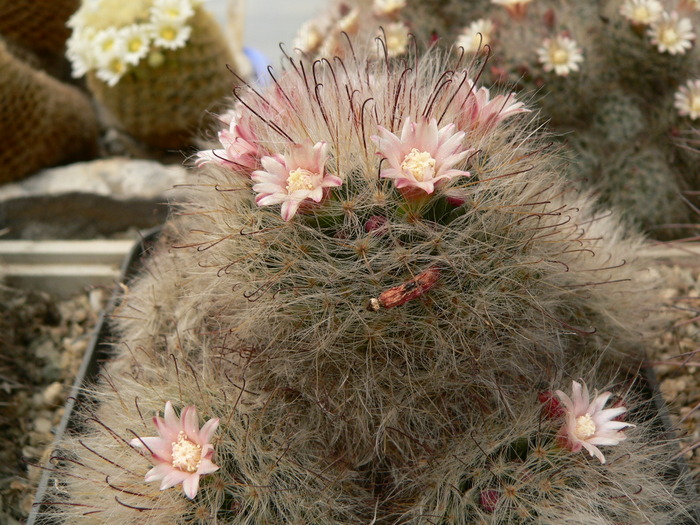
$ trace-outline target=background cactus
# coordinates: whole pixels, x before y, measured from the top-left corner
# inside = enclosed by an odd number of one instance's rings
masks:
[[[698,105],[700,90],[684,97],[681,92],[700,75],[699,54],[694,35],[700,26],[700,11],[696,2],[689,0],[589,0],[572,3],[559,0],[490,2],[467,2],[461,1],[433,2],[425,1],[406,3],[392,15],[425,43],[439,37],[438,45],[454,49],[460,45],[466,48],[468,57],[483,59],[489,44],[491,57],[483,66],[482,82],[504,84],[526,93],[536,92],[536,103],[542,110],[542,116],[572,147],[573,172],[578,171],[577,162],[590,178],[586,183],[600,191],[602,204],[625,209],[627,218],[659,237],[686,235],[685,229],[662,226],[689,221],[691,211],[679,195],[699,185],[697,142],[698,111],[683,111],[680,106]],[[369,11],[374,3],[367,0],[335,3],[319,20],[325,20],[341,6],[346,10],[357,9]],[[648,144],[654,144],[654,170],[638,169],[635,152],[647,148]],[[327,29],[314,52],[322,54],[324,39],[334,39],[332,30]],[[376,16],[364,27],[384,25],[387,20]],[[596,157],[601,170],[590,171],[590,157]],[[620,171],[620,166],[629,166],[634,171]]]
[[[86,159],[96,155],[98,148],[98,124],[96,114],[89,99],[79,90],[54,78],[24,62],[10,52],[4,41],[0,38],[0,123],[0,136],[3,146],[0,156],[0,184],[21,179],[39,169],[57,164]]]
[[[311,63],[292,59],[266,90],[237,89],[238,104],[222,116],[221,149],[200,153],[201,181],[168,228],[141,277],[131,285],[115,315],[119,343],[97,389],[99,405],[85,408],[85,431],[63,445],[64,470],[54,498],[65,521],[148,523],[428,523],[436,517],[425,513],[439,508],[447,522],[466,523],[474,516],[474,490],[459,486],[459,476],[486,462],[469,444],[476,433],[491,441],[487,455],[515,462],[505,451],[542,430],[533,384],[567,388],[567,377],[593,364],[611,369],[640,360],[641,326],[654,323],[654,305],[642,266],[634,258],[642,237],[623,226],[615,214],[597,214],[592,195],[577,190],[560,175],[564,167],[533,127],[530,115],[510,93],[499,97],[470,85],[476,71],[431,54],[421,60],[371,60],[358,44],[343,60]],[[620,480],[595,459],[557,445],[550,435],[547,448],[564,469],[577,467],[585,496],[569,485],[560,504],[577,503],[565,516],[587,515],[580,502],[595,499],[600,523],[611,523],[622,513],[671,524],[685,504],[673,483],[655,475],[669,457],[650,446],[638,446],[626,467],[645,477],[650,494],[665,493],[658,507],[637,505],[631,483],[590,495],[590,483]],[[155,432],[147,417],[169,401],[180,408],[196,406],[204,421],[218,418],[218,430],[211,440],[217,471],[202,477],[198,495],[189,502],[176,487],[161,491],[142,479],[150,464],[176,464],[146,446]],[[506,465],[521,481],[539,462],[528,453],[521,464]],[[490,480],[486,474],[475,484],[491,506]],[[534,524],[562,513],[541,507]],[[511,513],[495,501],[494,523]],[[637,443],[652,443],[650,435],[640,430]],[[562,424],[544,422],[547,436]],[[426,478],[434,467],[447,478]],[[507,413],[512,425],[504,429],[502,416]]]
[[[224,97],[230,95],[234,80],[226,65],[237,68],[217,22],[196,1],[144,0],[133,2],[127,10],[121,1],[104,0],[86,4],[68,21],[74,33],[69,42],[68,55],[72,60],[75,77],[87,73],[87,86],[98,101],[107,108],[118,127],[155,148],[176,149],[188,147],[204,121],[205,110],[221,109]]]

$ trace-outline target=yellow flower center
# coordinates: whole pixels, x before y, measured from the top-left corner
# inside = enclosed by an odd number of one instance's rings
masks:
[[[662,29],[659,36],[659,41],[667,47],[675,45],[679,40],[679,36],[676,30],[672,27],[667,27]]]
[[[643,6],[638,6],[634,9],[632,13],[632,17],[636,22],[641,23],[648,23],[651,18],[651,14],[648,8],[642,5]]]
[[[166,27],[161,28],[160,33],[161,38],[165,39],[163,40],[171,41],[175,40],[175,39],[177,35],[177,31],[171,27],[166,26]]]
[[[566,65],[569,61],[569,53],[564,49],[554,46],[550,51],[550,59],[552,64],[557,65]]]
[[[576,426],[574,430],[574,434],[579,440],[584,440],[595,434],[596,430],[596,426],[589,413],[579,417],[576,420]]]
[[[197,471],[201,463],[201,446],[194,443],[187,438],[183,431],[179,431],[178,441],[172,444],[172,466],[181,470],[192,473]]]
[[[422,182],[427,174],[428,178],[434,178],[436,161],[428,152],[422,152],[415,148],[413,148],[405,157],[401,165],[402,171],[410,173],[414,177],[416,181]]]
[[[690,98],[690,102],[689,106],[691,113],[697,114],[700,113],[700,95],[692,95]]]
[[[290,172],[287,180],[287,184],[286,188],[288,193],[292,193],[299,190],[314,190],[313,177],[317,175],[305,169],[300,168]]]
[[[114,45],[115,40],[110,38],[105,40],[102,43],[102,50],[106,52],[111,50]]]
[[[133,53],[138,52],[143,46],[143,40],[139,37],[135,37],[128,41],[128,50]]]
[[[119,58],[114,57],[109,63],[109,70],[117,74],[119,74],[123,73],[125,69],[125,65],[123,61]]]

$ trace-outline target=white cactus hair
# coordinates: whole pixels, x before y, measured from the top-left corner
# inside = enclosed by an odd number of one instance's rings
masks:
[[[94,396],[101,402],[79,440],[64,443],[68,465],[63,512],[73,518],[93,508],[95,521],[119,518],[121,523],[166,523],[167,519],[209,523],[212,515],[223,523],[355,523],[399,517],[390,496],[403,490],[401,472],[445,454],[456,442],[463,443],[481,416],[510,406],[532,384],[546,379],[573,356],[596,355],[604,345],[611,360],[623,354],[638,359],[641,327],[653,314],[642,267],[634,258],[642,237],[623,228],[615,214],[595,214],[593,197],[564,182],[559,163],[530,113],[516,114],[489,130],[466,135],[475,153],[460,166],[473,175],[448,182],[421,204],[408,202],[380,173],[382,161],[372,138],[379,125],[395,133],[406,120],[436,119],[441,126],[459,119],[455,94],[480,74],[461,63],[451,65],[436,51],[404,61],[382,57],[380,39],[378,60],[374,51],[348,47],[344,59],[309,61],[289,57],[283,73],[273,73],[269,88],[236,87],[237,111],[247,115],[264,155],[284,155],[293,143],[326,141],[330,153],[325,169],[344,180],[327,198],[284,222],[278,206],[257,206],[249,172],[211,162],[199,171],[199,183],[190,188],[190,201],[180,207],[139,279],[130,285],[115,316],[116,354]],[[148,432],[142,417],[160,410],[168,399],[181,406],[195,404],[202,418],[220,417],[221,425],[214,442],[219,471],[207,477],[196,502],[188,509],[174,488],[162,494],[132,473],[145,471],[148,461],[128,475],[119,473],[141,455],[127,444],[133,432]],[[401,306],[368,311],[368,301],[430,269],[439,269],[436,287]],[[381,231],[365,227],[377,215],[384,221]],[[461,206],[448,202],[456,191],[464,202]]]

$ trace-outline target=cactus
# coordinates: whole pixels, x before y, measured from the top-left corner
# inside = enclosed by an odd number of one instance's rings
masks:
[[[88,87],[98,101],[109,111],[117,126],[154,148],[165,149],[185,148],[192,143],[198,129],[203,123],[203,111],[221,109],[224,97],[229,96],[235,79],[226,68],[226,64],[236,67],[217,22],[197,2],[142,0],[125,9],[122,1],[102,0],[86,4],[68,21],[74,32],[69,42],[68,55],[72,62],[75,76],[87,75]],[[160,32],[153,34],[152,26],[156,26]]]
[[[424,0],[407,3],[392,15],[425,42],[440,37],[438,44],[457,53],[463,48],[469,59],[480,60],[483,65],[482,81],[513,86],[521,93],[534,93],[543,118],[568,141],[591,145],[591,151],[573,151],[585,158],[599,154],[598,164],[606,164],[609,149],[629,151],[645,147],[641,134],[654,142],[657,154],[653,163],[660,168],[652,185],[631,181],[637,174],[633,171],[616,171],[610,186],[601,188],[599,180],[589,180],[595,187],[601,189],[602,204],[622,209],[644,228],[655,235],[667,238],[684,235],[684,230],[663,226],[689,220],[691,211],[680,195],[688,189],[699,186],[697,143],[676,139],[697,135],[700,101],[700,89],[689,89],[700,76],[699,52],[695,37],[700,27],[700,13],[696,2],[688,0],[617,0],[568,2],[561,0],[471,2],[456,0],[440,2]],[[658,214],[646,213],[659,200],[655,194],[661,186],[663,195],[672,199]],[[353,0],[341,3],[348,9],[370,9],[369,0]],[[382,25],[386,20],[377,18],[366,23],[365,32]],[[618,192],[621,187],[634,188],[641,193],[633,197]],[[648,203],[640,207],[625,208],[631,202]],[[322,51],[324,37],[320,36],[318,49]],[[586,138],[573,138],[580,133]]]
[[[42,69],[63,80],[68,78],[70,70],[64,56],[66,49],[66,41],[70,35],[70,31],[66,26],[67,19],[79,8],[80,0],[38,0],[30,2],[16,2],[12,0],[0,0],[0,11],[3,15],[0,19],[0,34],[13,54],[36,69]]]
[[[0,156],[0,184],[21,179],[44,167],[91,158],[97,154],[99,129],[96,114],[89,99],[75,87],[65,84],[43,72],[35,69],[12,54],[0,38],[0,86],[3,101],[9,101],[0,105],[0,136],[3,146]]]
[[[485,430],[507,451],[519,437],[538,433],[534,385],[566,386],[556,374],[574,361],[613,369],[640,359],[641,331],[655,321],[649,283],[635,255],[642,237],[622,225],[616,214],[597,214],[593,197],[576,189],[560,175],[563,165],[534,126],[531,112],[510,93],[496,95],[472,81],[477,71],[433,53],[406,61],[388,57],[389,45],[382,60],[358,44],[333,61],[312,63],[291,58],[264,90],[236,89],[237,104],[221,117],[220,147],[198,154],[200,181],[169,225],[140,278],[130,285],[114,315],[118,342],[91,404],[85,405],[83,431],[62,444],[53,520],[92,523],[426,523],[434,519],[423,512],[444,494],[454,494],[455,468],[463,475],[483,459],[469,444],[472,436]],[[606,445],[621,442],[623,426],[592,420],[601,427],[555,448],[556,440],[549,437],[548,451],[565,468],[576,465],[586,493],[591,483],[620,480],[621,465],[612,473],[579,450],[582,441],[609,427],[621,432]],[[629,483],[594,496],[615,517],[626,508],[634,517],[674,519],[677,509],[637,505]],[[669,457],[631,448],[638,478]],[[653,495],[665,490],[663,502],[685,505],[671,482],[655,478],[644,482]],[[454,500],[447,521],[468,523],[474,507]],[[542,431],[549,436],[556,423],[546,423]],[[436,465],[444,480],[428,475]],[[642,432],[634,443],[652,443]],[[572,484],[570,498],[584,498]],[[469,455],[466,466],[453,456]]]

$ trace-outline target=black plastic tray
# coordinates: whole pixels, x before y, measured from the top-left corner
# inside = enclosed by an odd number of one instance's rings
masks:
[[[64,407],[64,413],[60,422],[55,431],[54,443],[58,443],[66,431],[76,427],[74,412],[75,405],[84,395],[84,386],[95,379],[99,370],[99,364],[108,357],[111,349],[108,317],[115,307],[121,292],[116,287],[105,309],[101,313],[86,350],[80,367],[71,388],[70,394]],[[136,243],[122,264],[120,282],[127,282],[133,278],[140,269],[143,260],[157,240],[161,229],[158,227],[141,232],[141,240]],[[40,515],[49,482],[52,476],[53,466],[50,458],[45,465],[35,496],[33,506],[25,525],[47,525],[51,523]]]

